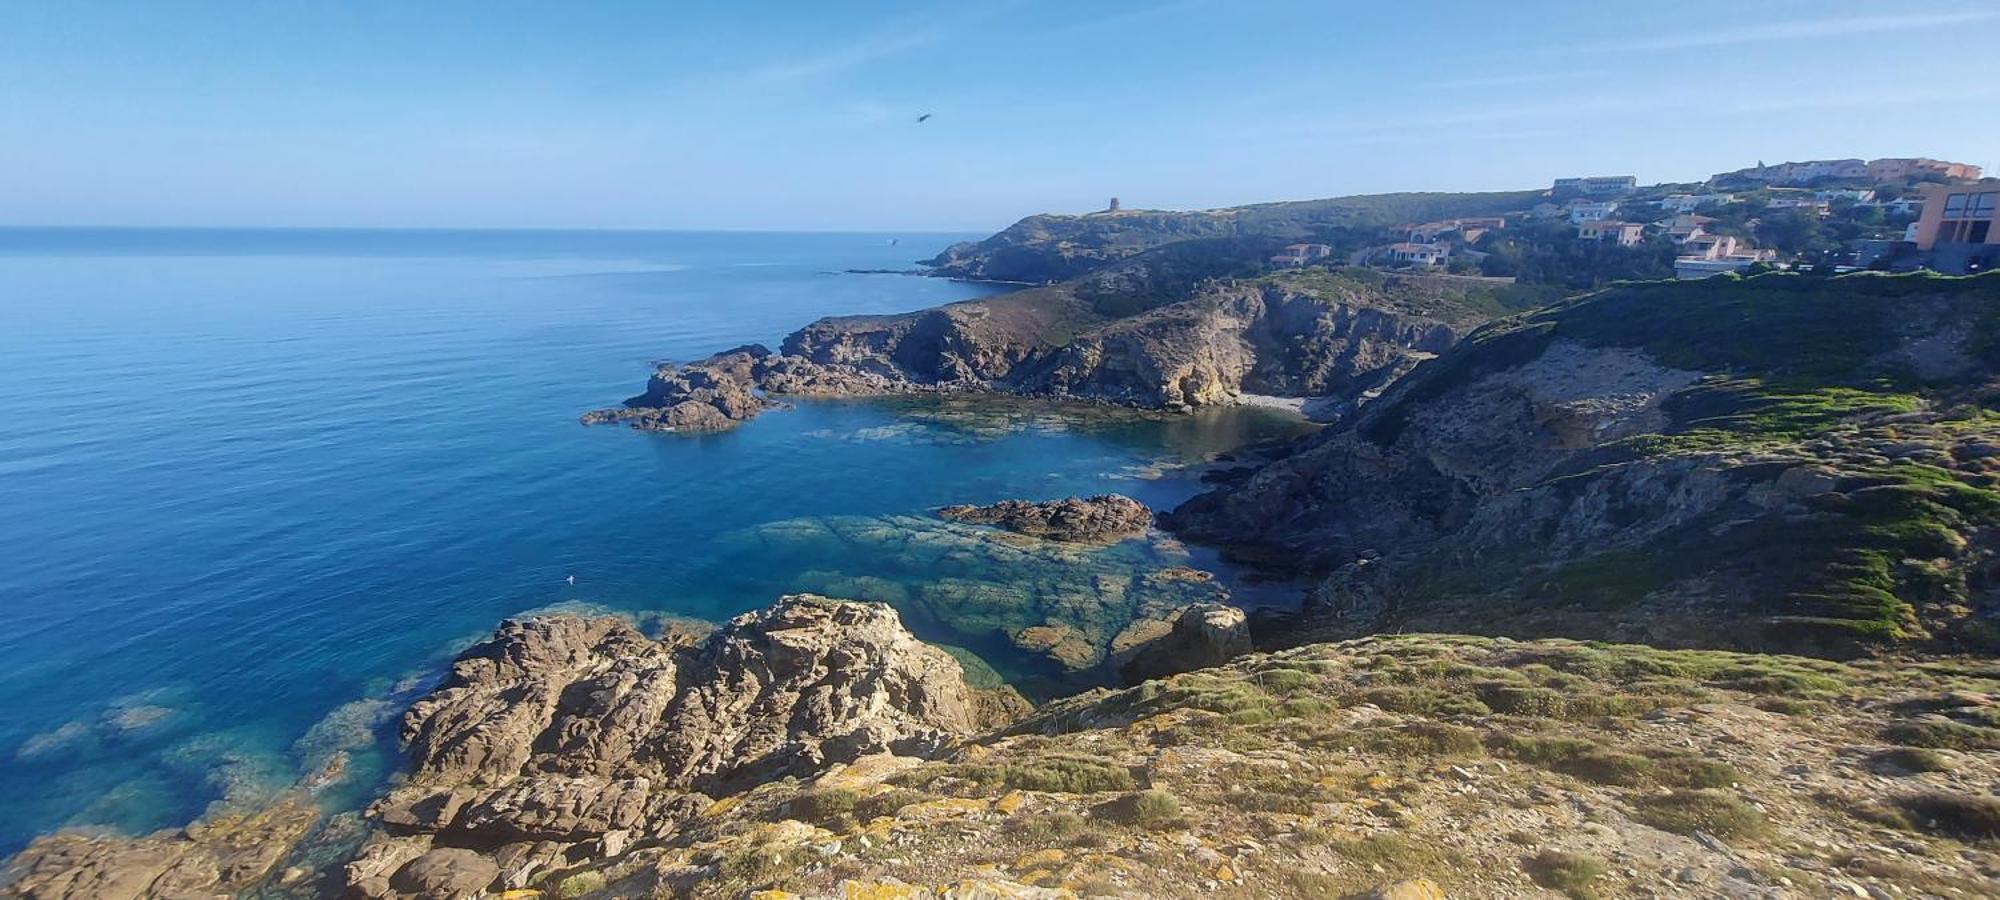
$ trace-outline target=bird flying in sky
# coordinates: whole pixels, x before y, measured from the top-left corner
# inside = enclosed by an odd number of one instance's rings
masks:
[[[917,117],[917,122],[921,123],[926,121],[932,117],[932,114],[928,113],[924,113]]]

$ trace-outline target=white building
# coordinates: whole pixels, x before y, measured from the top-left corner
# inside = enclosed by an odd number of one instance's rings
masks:
[[[1674,194],[1657,202],[1664,211],[1680,213],[1690,213],[1704,207],[1731,203],[1736,200],[1735,195],[1724,193],[1695,194]]]
[[[1392,263],[1414,265],[1433,266],[1442,264],[1449,254],[1449,249],[1446,245],[1408,242],[1392,244],[1388,247],[1387,256]]]
[[[1569,205],[1569,221],[1574,224],[1580,224],[1585,222],[1605,220],[1611,218],[1619,205],[1615,202],[1605,201],[1603,202],[1577,202]]]

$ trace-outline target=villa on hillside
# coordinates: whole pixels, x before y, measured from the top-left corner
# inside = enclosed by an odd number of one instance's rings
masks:
[[[1601,241],[1609,240],[1614,241],[1621,247],[1634,247],[1643,241],[1644,224],[1609,220],[1600,220],[1578,224],[1578,238],[1582,240]]]
[[[1332,251],[1331,245],[1312,243],[1296,243],[1286,246],[1279,254],[1272,256],[1269,260],[1272,264],[1286,266],[1302,266],[1330,255]]]
[[[1669,238],[1676,244],[1682,244],[1691,239],[1698,238],[1706,234],[1705,226],[1714,222],[1714,218],[1693,214],[1683,214],[1659,223]]]
[[[1619,204],[1612,201],[1600,202],[1576,202],[1569,206],[1569,220],[1573,224],[1609,219],[1616,211]]]
[[[1388,260],[1396,264],[1431,266],[1441,265],[1449,256],[1449,248],[1443,245],[1432,243],[1403,242],[1390,245],[1387,249]]]

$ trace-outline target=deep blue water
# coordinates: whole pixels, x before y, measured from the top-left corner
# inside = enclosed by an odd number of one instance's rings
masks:
[[[58,230],[0,229],[0,651],[0,854],[60,824],[103,824],[136,831],[184,823],[216,800],[253,799],[348,748],[354,776],[328,805],[352,804],[394,760],[371,740],[403,689],[510,614],[569,603],[720,618],[802,588],[898,602],[925,637],[971,647],[1010,676],[1035,670],[997,632],[936,615],[965,591],[1070,589],[1100,575],[1178,561],[1173,545],[1130,542],[1107,551],[1049,554],[940,529],[928,512],[943,503],[1116,490],[1167,505],[1197,488],[1170,465],[1295,426],[1264,414],[1230,413],[1166,422],[1073,416],[1027,405],[814,403],[767,415],[730,434],[683,438],[577,425],[577,414],[637,392],[654,359],[693,357],[750,340],[770,342],[821,314],[903,311],[985,293],[989,288],[907,276],[838,274],[848,268],[900,268],[964,236],[855,234]]]

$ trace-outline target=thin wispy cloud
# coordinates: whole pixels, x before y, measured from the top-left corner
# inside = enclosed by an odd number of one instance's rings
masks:
[[[1583,80],[1611,76],[1611,71],[1600,69],[1588,70],[1485,75],[1432,81],[1419,84],[1415,87],[1435,90],[1489,88]]]
[[[1651,38],[1586,45],[1580,49],[1593,52],[1657,51],[1721,47],[1775,42],[1858,36],[1959,26],[2000,20],[2000,10],[1978,10],[1974,11],[1863,16],[1789,22],[1685,33]]]
[[[830,50],[752,68],[743,79],[752,83],[774,83],[825,77],[950,40],[1007,11],[1020,6],[1023,0],[996,0],[992,2],[963,5],[957,14],[948,17],[926,16],[905,17],[885,24],[858,38],[836,40]]]

